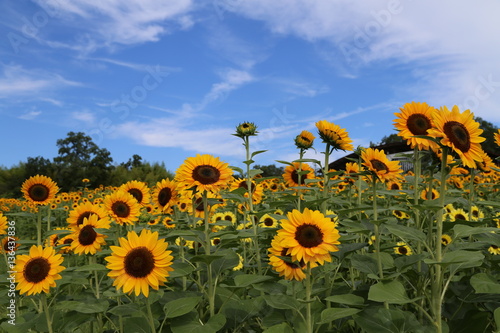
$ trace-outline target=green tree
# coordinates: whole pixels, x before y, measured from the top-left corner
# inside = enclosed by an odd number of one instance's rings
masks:
[[[499,129],[491,123],[479,117],[475,117],[475,119],[480,125],[480,127],[484,132],[480,135],[486,139],[481,145],[484,151],[490,154],[496,155],[500,155],[500,148],[495,142],[494,135]]]
[[[82,179],[86,178],[90,180],[92,184],[99,184],[108,185],[110,174],[114,167],[112,164],[112,159],[108,150],[104,148],[100,148],[93,142],[91,137],[81,132],[68,132],[67,138],[57,140],[58,152],[58,156],[53,159],[56,166],[56,175],[55,179],[63,191],[76,190],[82,183]]]
[[[255,164],[254,169],[259,169],[263,171],[262,176],[263,177],[281,177],[284,172],[284,167],[280,166],[280,168],[273,164],[270,165],[256,165]]]
[[[28,157],[25,166],[25,177],[26,179],[30,177],[34,176],[38,174],[47,176],[53,178],[55,177],[56,169],[55,164],[48,159],[41,156],[35,157]]]
[[[22,183],[26,180],[25,173],[25,163],[20,163],[10,168],[0,166],[0,197],[9,198],[18,198],[22,197],[21,189]]]

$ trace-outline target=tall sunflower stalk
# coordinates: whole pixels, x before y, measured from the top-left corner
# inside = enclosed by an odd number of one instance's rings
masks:
[[[306,150],[312,147],[315,138],[313,134],[308,131],[304,130],[300,134],[296,136],[295,141],[297,148],[299,148],[299,169],[297,173],[299,187],[302,183],[302,162],[304,154]],[[300,195],[302,191],[299,191],[299,196],[297,200],[297,207],[300,212],[301,209],[301,195]]]
[[[260,249],[259,244],[257,222],[255,218],[253,204],[253,180],[255,173],[250,170],[250,166],[255,162],[251,159],[256,155],[266,151],[258,151],[251,153],[250,150],[250,136],[256,136],[258,132],[255,124],[251,122],[245,122],[237,125],[235,136],[240,137],[243,141],[243,145],[245,148],[246,160],[243,162],[246,166],[246,179],[248,212],[245,212],[245,222],[247,215],[251,222],[253,232],[252,243],[254,248],[255,256],[257,263],[257,270],[260,275],[262,272],[262,266]]]

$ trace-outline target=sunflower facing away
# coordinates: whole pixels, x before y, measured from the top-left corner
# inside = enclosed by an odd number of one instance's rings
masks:
[[[55,182],[51,178],[41,175],[37,175],[29,178],[23,183],[21,189],[25,199],[32,203],[42,205],[46,205],[51,202],[54,198],[59,189]]]
[[[484,130],[479,128],[479,123],[474,120],[474,115],[467,109],[461,114],[457,106],[454,105],[451,112],[445,105],[439,111],[433,114],[433,120],[435,128],[428,131],[431,135],[442,139],[440,141],[442,145],[451,147],[453,151],[457,153],[465,166],[472,168],[476,168],[476,162],[482,162],[482,149],[480,143],[486,140],[480,136]]]
[[[371,148],[367,148],[361,152],[361,157],[363,161],[363,165],[367,167],[371,171],[380,179],[383,181],[389,180],[393,180],[401,177],[402,170],[400,166],[399,161],[389,161],[389,160],[383,150],[380,150]]]
[[[104,206],[107,210],[110,216],[119,224],[124,225],[128,224],[129,225],[133,224],[138,220],[140,213],[140,206],[135,198],[129,193],[121,190],[117,190],[112,193],[104,198]]]
[[[158,239],[158,232],[152,232],[144,228],[139,235],[133,231],[128,232],[127,238],[119,238],[120,246],[110,246],[112,254],[104,259],[108,262],[106,267],[112,271],[108,273],[108,276],[114,279],[113,285],[129,294],[134,291],[137,297],[141,292],[144,296],[148,297],[149,293],[149,286],[158,291],[160,285],[165,285],[169,272],[174,270],[170,267],[174,258],[170,255],[172,251],[166,251],[168,244],[164,239]]]
[[[394,120],[394,125],[399,132],[397,135],[403,137],[412,148],[416,146],[419,150],[431,148],[437,148],[437,144],[430,140],[423,138],[417,138],[413,136],[425,136],[429,135],[428,131],[433,127],[432,114],[438,111],[433,107],[428,105],[427,103],[411,102],[412,103],[407,103],[400,109],[402,113],[394,113],[398,118]]]
[[[340,235],[334,224],[330,218],[326,217],[319,211],[313,211],[306,208],[303,213],[295,210],[287,214],[287,219],[280,220],[282,229],[278,230],[277,234],[281,237],[280,245],[285,248],[288,248],[287,254],[292,256],[293,261],[316,262],[323,265],[325,261],[331,262],[331,257],[330,252],[338,251],[338,247]]]
[[[318,130],[319,135],[324,142],[331,145],[334,149],[348,151],[352,151],[354,148],[352,144],[352,140],[349,138],[348,134],[345,129],[339,128],[341,127],[325,120],[322,120],[315,123]]]
[[[134,180],[132,180],[120,186],[119,190],[123,190],[129,193],[137,200],[138,204],[143,205],[147,205],[150,201],[150,192],[148,187],[146,183]]]
[[[38,294],[42,292],[48,293],[51,286],[52,287],[56,287],[56,282],[54,281],[62,278],[59,273],[65,269],[65,267],[61,266],[63,259],[62,255],[56,254],[54,248],[50,247],[43,248],[40,244],[39,246],[34,245],[30,248],[29,255],[18,255],[16,258],[16,265],[14,270],[16,271],[15,278],[18,283],[16,289],[20,291],[20,294],[25,294],[29,295]]]
[[[305,180],[315,178],[314,169],[305,163],[300,164],[299,162],[293,162],[293,165],[288,165],[284,171],[283,178],[287,186],[292,187],[301,186],[305,185]],[[299,183],[299,166],[301,169],[300,185]]]
[[[201,155],[197,153],[197,157],[188,157],[176,172],[176,180],[183,186],[187,188],[196,187],[198,191],[202,191],[206,190],[215,192],[228,185],[232,178],[233,171],[229,167],[228,163],[220,161],[219,158],[208,154]]]
[[[71,243],[71,250],[76,254],[95,254],[96,252],[101,250],[101,246],[105,244],[105,240],[106,236],[95,231],[96,228],[102,228],[109,229],[111,221],[107,217],[101,219],[96,215],[91,215],[90,217],[84,219],[84,223],[77,227],[73,228],[73,232],[69,237],[74,240]]]

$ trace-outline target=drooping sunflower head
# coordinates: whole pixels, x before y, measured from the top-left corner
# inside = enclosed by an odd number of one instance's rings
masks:
[[[29,255],[18,255],[16,258],[15,269],[16,273],[15,276],[17,284],[16,289],[20,291],[20,294],[25,294],[29,295],[38,294],[42,292],[48,293],[51,286],[52,287],[56,287],[56,280],[63,278],[59,273],[66,268],[61,265],[63,261],[62,255],[56,254],[54,248],[50,247],[43,248],[40,244],[39,246],[34,245],[30,248]]]
[[[315,136],[310,132],[306,130],[303,130],[300,134],[296,136],[295,141],[297,148],[302,149],[308,149],[312,147]]]
[[[101,219],[96,215],[91,215],[90,217],[84,219],[84,223],[77,227],[73,228],[73,233],[69,236],[73,240],[71,243],[71,250],[76,254],[82,255],[83,254],[94,254],[98,251],[102,251],[102,245],[104,245],[106,236],[97,232],[95,229],[100,228],[109,229],[111,221],[106,217]]]
[[[432,147],[436,148],[437,144],[431,140],[423,138],[418,138],[413,136],[429,136],[429,130],[433,127],[432,114],[437,111],[434,107],[430,106],[426,103],[414,102],[407,103],[400,109],[402,113],[394,113],[398,118],[394,120],[394,125],[399,132],[397,135],[403,137],[412,148],[416,147],[420,150]]]
[[[236,133],[232,135],[234,135],[243,138],[250,136],[254,136],[258,133],[257,128],[257,126],[252,122],[244,122],[239,124],[236,128]]]
[[[129,193],[121,190],[117,190],[110,194],[106,196],[103,203],[105,208],[108,212],[111,217],[119,224],[124,225],[130,225],[135,223],[138,219],[140,215],[140,210],[141,206],[137,202],[137,200]]]
[[[331,262],[331,257],[330,252],[338,251],[338,247],[340,235],[331,218],[326,217],[319,211],[314,211],[306,208],[303,213],[295,210],[287,214],[287,219],[280,220],[282,229],[278,230],[277,234],[281,237],[281,246],[288,248],[287,254],[291,255],[294,261],[315,262],[323,265],[325,260]]]
[[[54,199],[56,194],[59,190],[57,185],[51,178],[41,175],[37,175],[29,178],[23,183],[21,189],[25,199],[32,203],[39,205],[46,205]]]
[[[361,157],[363,161],[363,165],[375,175],[383,181],[399,179],[403,170],[402,170],[400,166],[399,161],[390,161],[387,157],[383,150],[369,148],[361,151]]]
[[[104,259],[108,262],[106,267],[111,270],[107,275],[114,280],[113,285],[124,292],[130,294],[134,292],[137,297],[141,293],[148,298],[150,287],[156,290],[166,282],[170,271],[174,270],[170,267],[174,258],[170,255],[172,251],[167,251],[168,243],[163,239],[158,239],[158,232],[152,232],[144,228],[139,235],[133,231],[129,231],[126,238],[119,238],[120,246],[111,246],[112,254]]]
[[[283,178],[287,186],[292,187],[301,186],[305,185],[305,179],[313,179],[315,175],[314,174],[314,169],[305,163],[300,164],[299,162],[293,162],[292,165],[287,166],[284,171]],[[300,170],[300,182],[299,179],[299,168]]]
[[[322,120],[315,123],[318,130],[318,133],[321,139],[335,149],[339,150],[350,151],[354,150],[352,143],[352,141],[349,137],[347,132],[339,126],[325,120]]]
[[[217,192],[222,188],[227,186],[231,180],[233,172],[227,163],[223,162],[217,157],[207,154],[201,155],[199,154],[195,157],[188,157],[176,172],[176,179],[182,187],[189,188],[196,187],[198,191],[204,191],[204,190]]]
[[[119,190],[123,190],[129,193],[137,200],[138,204],[143,205],[145,205],[149,203],[150,199],[150,192],[148,187],[146,183],[138,181],[132,180],[120,186]]]
[[[479,123],[474,120],[474,115],[467,109],[462,114],[457,106],[454,105],[451,112],[446,106],[442,106],[439,111],[433,113],[434,128],[428,131],[431,135],[441,139],[441,144],[449,147],[458,154],[464,166],[472,168],[476,168],[476,162],[482,162],[482,149],[480,143],[486,140],[480,136],[484,130],[479,128]]]

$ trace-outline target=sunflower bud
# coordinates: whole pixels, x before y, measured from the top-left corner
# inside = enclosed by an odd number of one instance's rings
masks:
[[[302,149],[308,149],[312,147],[315,136],[311,133],[309,131],[303,130],[300,134],[296,136],[295,141],[297,148]]]
[[[250,122],[246,122],[239,124],[236,128],[236,134],[232,134],[241,138],[242,138],[250,136],[253,136],[257,134],[257,127],[254,123]]]

